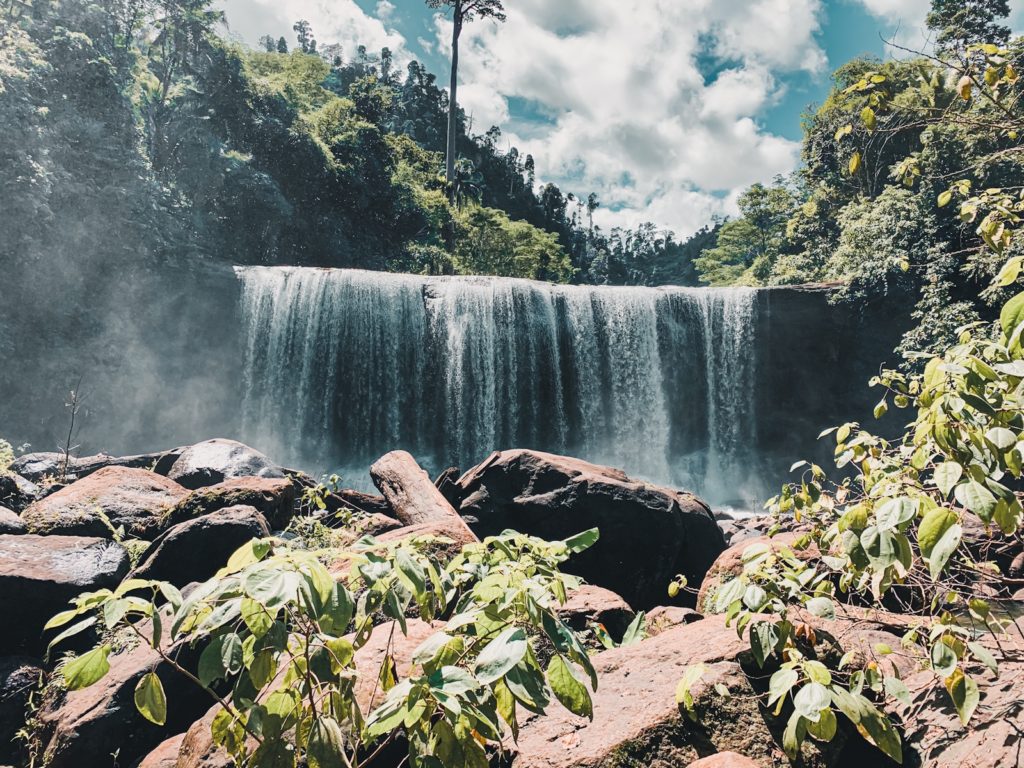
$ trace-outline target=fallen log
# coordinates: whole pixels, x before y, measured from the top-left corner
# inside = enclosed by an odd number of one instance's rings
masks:
[[[437,488],[426,473],[409,453],[402,451],[395,451],[379,459],[370,469],[371,478],[384,497],[395,516],[407,527],[434,523],[443,523],[463,529],[475,540],[475,534]]]

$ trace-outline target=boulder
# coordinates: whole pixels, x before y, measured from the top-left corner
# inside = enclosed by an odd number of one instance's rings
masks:
[[[212,439],[183,449],[181,453],[168,472],[168,477],[189,489],[195,489],[215,485],[230,479],[244,477],[283,478],[284,474],[281,468],[260,452],[237,441],[225,439]]]
[[[210,695],[165,663],[149,642],[134,638],[109,657],[110,671],[98,682],[88,688],[47,697],[38,715],[44,750],[44,763],[50,768],[75,768],[112,765],[111,754],[117,749],[119,764],[128,765],[148,754],[171,734],[182,732],[203,715],[210,702]],[[134,703],[134,691],[140,679],[149,672],[156,672],[165,690],[168,702],[168,720],[164,727],[153,725],[139,714]],[[195,668],[200,653],[184,644],[168,647],[166,631],[162,640],[162,649],[187,668]],[[145,625],[140,629],[145,637],[150,637],[150,627]]]
[[[0,507],[0,535],[18,535],[27,533],[27,529],[23,520],[14,512],[4,507]]]
[[[102,454],[86,457],[68,457],[66,461],[63,452],[38,452],[23,455],[15,459],[11,466],[12,470],[25,478],[34,482],[53,481],[67,482],[83,478],[103,468],[110,466],[152,470],[165,454],[155,453],[118,457]]]
[[[619,768],[624,765],[663,768],[683,766],[704,757],[731,750],[764,767],[789,765],[781,746],[788,713],[775,717],[763,704],[763,680],[750,655],[748,640],[738,637],[734,626],[727,625],[724,616],[713,616],[688,624],[678,624],[640,642],[599,653],[592,659],[600,684],[593,696],[593,720],[581,719],[554,703],[545,716],[530,716],[523,721],[512,761],[513,768]],[[819,640],[814,652],[835,663],[846,649],[868,642],[861,632],[880,633],[900,617],[856,611],[851,617],[829,622],[802,615],[801,621],[815,622]],[[852,753],[861,757],[863,764],[889,765],[880,753],[857,736],[849,722],[840,717],[838,736],[829,744],[805,741],[799,764],[807,768],[859,764],[848,760]],[[694,701],[695,719],[682,715],[675,701],[676,686],[689,665],[703,664],[704,672],[690,690]],[[887,634],[888,642],[898,644],[898,636]]]
[[[128,572],[129,560],[126,550],[120,545],[98,538],[59,536],[0,535],[0,614],[9,618],[0,639],[0,654],[16,653],[27,649],[41,651],[46,647],[41,637],[45,623],[56,614],[68,608],[68,602],[83,592],[115,587]]]
[[[192,491],[171,510],[166,517],[166,525],[172,525],[198,518],[224,508],[239,506],[253,507],[264,515],[272,530],[283,530],[294,516],[296,504],[296,486],[291,480],[284,478],[263,478],[254,476],[233,478],[217,484]]]
[[[980,688],[980,703],[968,726],[963,726],[949,701],[948,694],[931,671],[918,671],[905,677],[904,681],[911,693],[910,705],[897,707],[896,712],[904,724],[906,739],[903,764],[949,768],[968,766],[975,768],[1000,768],[1024,765],[1024,707],[1020,694],[1024,687],[1024,636],[1011,625],[1009,636],[1001,640],[1002,650],[991,647],[999,662],[999,675],[995,676],[979,667],[974,676]],[[1019,631],[1024,631],[1024,622],[1018,620]]]
[[[188,491],[170,479],[146,470],[111,466],[105,467],[30,505],[21,516],[31,533],[88,536],[112,538],[113,534],[107,522],[115,528],[123,526],[127,535],[146,539],[154,537],[161,531],[165,517],[172,507],[187,495]]]
[[[180,750],[186,734],[179,734],[164,741],[151,752],[138,764],[136,768],[176,768],[178,763]]]
[[[35,484],[21,476],[16,474],[0,472],[0,505],[9,507],[17,513],[24,509],[41,495],[41,489]]]
[[[265,517],[253,507],[237,506],[218,510],[207,515],[175,525],[158,537],[143,554],[132,577],[168,581],[180,587],[196,581],[204,581],[215,574],[238,548],[255,538],[264,538],[271,534]]]
[[[627,628],[634,618],[636,614],[625,600],[611,591],[592,585],[584,585],[569,594],[568,601],[557,610],[560,618],[576,631],[585,631],[591,623],[601,624],[616,641],[620,641]]]
[[[708,507],[694,495],[633,480],[620,471],[574,459],[526,450],[498,452],[460,478],[460,514],[477,519],[474,528],[479,536],[495,535],[508,528],[550,540],[564,539],[595,526],[601,531],[599,542],[566,564],[566,570],[619,594],[634,608],[643,609],[662,603],[669,583],[677,574],[684,574],[692,584],[699,583],[719,553],[725,549],[725,540]]]
[[[21,657],[0,658],[0,764],[20,764],[27,763],[24,752],[24,743],[17,740],[17,734],[25,725],[28,714],[27,709],[31,694],[40,687],[45,677],[45,672],[33,659]]]

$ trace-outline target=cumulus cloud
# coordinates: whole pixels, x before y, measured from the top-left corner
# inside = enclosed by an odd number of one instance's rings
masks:
[[[322,43],[340,43],[346,52],[351,53],[359,45],[364,45],[371,51],[378,51],[385,47],[390,47],[399,61],[409,58],[405,38],[390,26],[395,7],[389,0],[380,0],[377,6],[377,16],[369,15],[360,8],[354,0],[221,0],[231,31],[249,41],[254,41],[264,34],[285,35],[291,44],[294,38],[291,25],[298,19],[308,20],[318,41]]]
[[[731,213],[740,189],[793,169],[798,161],[799,145],[765,131],[756,119],[784,93],[780,77],[796,71],[818,75],[828,70],[827,58],[816,40],[822,8],[820,0],[562,0],[520,0],[508,6],[507,24],[477,21],[464,30],[460,98],[480,132],[492,123],[507,123],[509,99],[527,99],[552,119],[542,123],[512,120],[509,139],[536,158],[539,177],[578,193],[599,192],[603,206],[597,217],[603,226],[632,225],[648,220],[686,235],[708,221],[712,214]],[[451,21],[440,14],[434,19],[438,50],[450,54]]]

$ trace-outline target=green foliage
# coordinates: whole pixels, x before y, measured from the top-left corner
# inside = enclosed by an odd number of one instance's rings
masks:
[[[559,564],[596,541],[596,530],[563,542],[549,543],[511,532],[466,547],[446,566],[431,553],[432,538],[383,545],[368,537],[349,549],[308,551],[281,540],[256,540],[240,548],[219,573],[184,597],[169,583],[130,579],[115,589],[85,594],[73,600],[73,608],[51,619],[48,629],[70,625],[54,643],[99,623],[110,633],[126,629],[157,650],[167,668],[207,690],[221,706],[212,724],[213,739],[242,766],[321,765],[365,766],[401,732],[407,740],[410,766],[486,766],[488,751],[499,748],[505,733],[518,734],[520,709],[543,714],[553,697],[578,716],[592,717],[591,691],[598,683],[583,643],[555,612],[579,581],[558,571]],[[111,644],[105,643],[63,665],[62,677],[70,691],[94,685],[108,673]],[[410,672],[400,678],[394,654],[394,632],[406,632],[409,614],[427,621],[448,620],[414,651]],[[169,703],[157,671],[141,678],[133,696],[140,714],[156,724],[167,722]],[[371,668],[356,659],[381,621],[393,622],[383,659]],[[196,669],[182,667],[175,650],[188,644],[202,649]],[[356,695],[368,682],[381,693],[370,701]],[[537,655],[541,640],[552,654],[544,669]]]
[[[904,434],[892,442],[852,423],[824,432],[836,440],[835,461],[843,479],[830,484],[821,468],[813,465],[767,505],[777,514],[793,515],[808,528],[794,549],[754,544],[743,553],[743,573],[723,583],[710,597],[711,609],[725,614],[748,639],[757,665],[778,665],[769,683],[768,705],[791,710],[782,745],[792,760],[806,737],[827,741],[835,735],[835,715],[842,713],[867,740],[901,763],[903,746],[895,728],[865,695],[909,704],[909,692],[898,676],[883,674],[876,663],[841,676],[849,655],[831,670],[813,658],[814,630],[807,615],[830,620],[841,603],[894,604],[919,618],[903,638],[903,653],[913,653],[937,676],[963,724],[969,724],[979,704],[978,669],[997,675],[999,638],[1014,624],[1001,573],[1010,564],[997,559],[1001,545],[1020,538],[1024,524],[1024,399],[1024,292],[1003,303],[997,329],[977,321],[955,330],[956,342],[916,356],[927,361],[920,373],[885,371],[871,383],[885,390],[874,414],[882,418],[891,406],[916,412]],[[991,188],[975,194],[970,179],[959,179],[932,198],[940,210],[960,197],[960,222],[975,226],[982,245],[1002,265],[993,271],[996,290],[1012,285],[1021,274],[1021,260],[1014,254],[1024,195]],[[1017,79],[1010,52],[991,44],[968,45],[958,69],[957,97],[968,105],[977,100],[998,111],[1006,135],[1019,131]],[[888,233],[910,226],[902,245],[881,255],[888,262],[911,258],[923,219],[933,218],[915,193],[891,188],[843,213],[841,240],[859,238],[884,242]],[[878,114],[887,115],[899,107],[888,76],[869,70],[842,92],[868,95],[872,116],[860,116],[867,132],[877,131]],[[893,172],[909,191],[922,176],[916,155]],[[692,709],[689,687],[700,674],[691,671],[681,684],[680,702]],[[836,131],[835,142],[846,142],[855,129],[850,124]],[[873,217],[878,210],[889,210],[887,221]],[[924,319],[942,322],[941,312]],[[840,249],[836,258],[854,261]],[[797,554],[813,544],[815,553]]]
[[[513,221],[500,211],[467,204],[456,216],[457,232],[454,264],[457,274],[489,274],[561,282],[566,282],[572,275],[572,267],[556,236],[542,231],[524,222]]]

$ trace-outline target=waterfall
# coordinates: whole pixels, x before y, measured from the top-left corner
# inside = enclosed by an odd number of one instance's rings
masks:
[[[453,465],[468,468],[496,449],[524,447],[563,453],[622,468],[637,477],[690,488],[714,501],[749,504],[762,492],[757,465],[757,425],[755,409],[757,293],[754,289],[626,288],[558,286],[507,278],[433,278],[350,270],[238,267],[247,337],[243,434],[252,443],[312,472],[346,470],[354,482],[379,455],[395,448],[407,449],[434,471]]]

